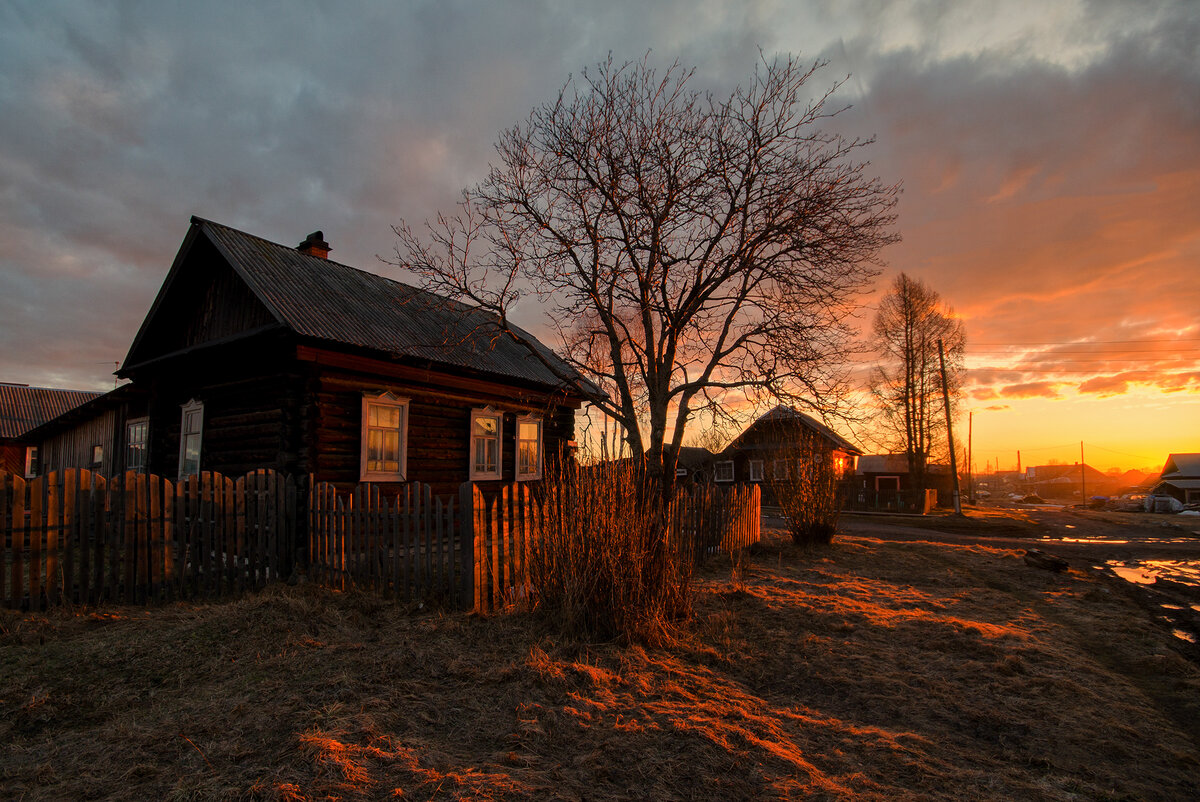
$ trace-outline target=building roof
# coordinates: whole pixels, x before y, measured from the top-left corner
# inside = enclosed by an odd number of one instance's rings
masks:
[[[856,474],[871,474],[875,473],[888,474],[909,474],[909,469],[906,453],[891,453],[887,454],[865,455],[858,457]],[[926,474],[950,474],[950,465],[935,463],[926,463]]]
[[[1169,455],[1161,476],[1162,480],[1193,478],[1200,479],[1200,453],[1182,453]]]
[[[1048,482],[1063,479],[1069,482],[1076,481],[1080,478],[1080,467],[1078,463],[1071,465],[1055,465],[1033,466],[1027,468],[1026,478],[1036,483]],[[1085,463],[1083,475],[1086,481],[1097,482],[1111,482],[1115,480]]]
[[[130,362],[185,256],[197,237],[207,238],[280,325],[305,338],[377,352],[388,357],[440,364],[558,388],[574,389],[585,385],[575,370],[524,330],[516,329],[554,368],[549,367],[520,343],[501,332],[493,317],[481,310],[375,274],[307,253],[198,217],[192,217],[191,228],[155,304],[134,341],[121,373],[138,365]]]
[[[21,437],[36,427],[102,394],[97,392],[35,387],[24,385],[0,383],[0,439],[15,439]]]
[[[754,421],[728,446],[726,450],[739,448],[744,438],[751,432],[762,427],[783,424],[798,424],[809,429],[830,442],[833,447],[854,455],[861,455],[862,451],[829,427],[808,415],[786,405],[778,405]]]

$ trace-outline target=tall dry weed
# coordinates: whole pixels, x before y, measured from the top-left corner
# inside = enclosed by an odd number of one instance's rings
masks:
[[[691,550],[670,535],[662,488],[635,465],[603,465],[586,467],[569,466],[550,473],[545,483],[547,516],[542,539],[531,559],[532,592],[539,608],[554,618],[571,637],[655,644],[669,640],[673,627],[690,613]]]
[[[829,544],[836,533],[840,511],[837,492],[839,479],[832,454],[816,437],[802,438],[791,448],[784,451],[786,458],[781,469],[772,470],[770,481],[773,493],[787,521],[787,526],[793,542],[798,545],[812,545]]]

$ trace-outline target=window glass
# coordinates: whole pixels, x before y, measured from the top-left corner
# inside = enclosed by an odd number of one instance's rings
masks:
[[[471,426],[471,479],[500,478],[500,442],[502,423],[500,413],[487,409],[472,411]]]
[[[144,473],[146,465],[146,452],[148,441],[148,421],[143,419],[129,422],[127,426],[126,437],[127,451],[125,469]]]
[[[749,479],[752,481],[762,481],[764,478],[764,465],[763,460],[750,460],[748,464],[749,472]]]
[[[203,414],[203,404],[198,401],[192,401],[183,406],[180,441],[179,478],[199,474],[202,438]]]
[[[542,473],[542,421],[537,419],[522,419],[518,422],[517,441],[517,479],[531,479],[540,478]]]
[[[360,479],[364,481],[375,480],[404,481],[406,457],[405,453],[407,400],[397,398],[386,393],[376,398],[363,398],[362,469]]]
[[[734,479],[734,465],[733,461],[722,461],[715,464],[715,481],[722,482],[732,482]]]

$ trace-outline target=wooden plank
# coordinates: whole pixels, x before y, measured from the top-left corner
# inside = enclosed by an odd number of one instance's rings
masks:
[[[29,610],[34,611],[42,610],[42,557],[45,535],[44,517],[45,499],[45,492],[49,477],[38,477],[28,484],[30,490],[29,545],[28,571],[29,575]]]
[[[109,547],[110,537],[107,519],[110,500],[108,479],[99,475],[93,475],[89,533],[92,540],[92,578],[87,601],[91,604],[99,604],[104,599],[105,587],[105,563],[106,551]]]
[[[211,472],[202,472],[199,479],[200,487],[199,505],[196,515],[197,525],[197,548],[198,590],[200,595],[207,597],[212,596],[214,564],[212,534],[213,498],[213,486]]]
[[[14,475],[7,471],[0,471],[0,606],[10,607],[8,591],[11,586],[11,578],[8,571],[4,570],[9,565],[12,549],[13,527],[11,516],[11,502],[13,481]]]
[[[25,516],[26,482],[22,477],[12,474],[9,478],[7,492],[8,503],[5,516],[6,522],[6,539],[9,543],[10,577],[7,600],[7,606],[14,609],[20,609],[25,589],[23,560],[26,541],[25,528]]]
[[[72,469],[63,473],[63,485],[61,499],[60,521],[62,527],[61,546],[62,550],[61,567],[61,603],[74,603],[77,597],[75,585],[76,581],[75,570],[79,540],[77,529],[78,525],[79,494],[78,489],[80,469]]]
[[[163,596],[165,601],[173,601],[179,598],[175,558],[177,533],[174,509],[175,495],[175,488],[173,483],[165,478],[161,478],[162,504],[162,572]]]

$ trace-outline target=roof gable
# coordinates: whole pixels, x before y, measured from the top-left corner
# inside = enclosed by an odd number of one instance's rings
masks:
[[[726,450],[735,450],[760,436],[778,437],[777,431],[792,426],[799,426],[827,440],[832,447],[853,455],[861,455],[862,451],[830,428],[810,416],[784,405],[778,405],[754,421],[728,446]]]
[[[84,403],[100,396],[99,392],[33,387],[22,385],[0,384],[0,439],[15,439],[21,437],[38,426]]]
[[[1169,455],[1160,477],[1164,479],[1176,478],[1180,479],[1187,478],[1200,478],[1200,453],[1182,453]]]
[[[245,332],[273,323],[304,338],[370,351],[390,357],[438,364],[556,387],[581,381],[573,369],[527,333],[517,329],[558,371],[552,370],[520,343],[502,333],[496,323],[482,311],[387,278],[300,251],[194,216],[192,225],[160,294],[135,340],[122,371],[145,361],[149,350],[143,344],[160,324],[152,319],[174,305],[175,285],[187,285],[189,272],[203,270],[202,260],[193,256],[209,244],[239,280],[262,311],[256,319],[245,321]]]

